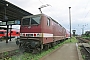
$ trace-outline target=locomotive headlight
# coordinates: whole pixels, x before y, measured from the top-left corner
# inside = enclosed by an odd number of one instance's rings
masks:
[[[20,32],[20,36],[25,36],[25,34],[21,33]]]
[[[22,32],[21,34],[20,32],[20,36],[23,36]]]
[[[40,34],[37,34],[37,37],[40,37]]]

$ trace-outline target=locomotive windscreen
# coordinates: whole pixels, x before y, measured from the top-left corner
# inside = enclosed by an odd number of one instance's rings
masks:
[[[23,18],[22,23],[22,25],[36,25],[40,24],[40,18],[42,17],[38,16],[33,16],[31,17]]]
[[[30,23],[30,18],[25,18],[24,20],[23,18],[22,25],[29,25]]]

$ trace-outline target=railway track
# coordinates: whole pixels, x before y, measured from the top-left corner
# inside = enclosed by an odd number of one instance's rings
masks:
[[[9,58],[16,55],[20,55],[21,53],[19,49],[14,50],[1,53],[0,54],[0,59],[4,60],[7,59],[8,60],[8,58]]]
[[[81,48],[80,52],[81,51],[82,56],[84,59],[85,60],[90,60],[90,45],[87,43],[89,42],[87,42],[81,38],[77,38],[79,42]]]
[[[83,44],[81,48],[81,53],[84,59],[85,60],[90,60],[90,47],[85,47]]]
[[[88,53],[90,56],[90,47],[84,47],[84,48]]]

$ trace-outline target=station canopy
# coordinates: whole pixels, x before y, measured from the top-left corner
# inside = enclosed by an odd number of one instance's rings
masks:
[[[21,19],[23,16],[34,15],[22,9],[17,6],[16,6],[13,4],[5,0],[0,0],[0,21],[4,22],[2,21],[8,21],[21,20]]]

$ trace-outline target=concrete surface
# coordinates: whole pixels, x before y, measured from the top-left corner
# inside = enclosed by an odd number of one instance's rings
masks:
[[[60,48],[54,52],[49,55],[45,57],[41,58],[41,60],[79,60],[77,49],[76,44],[74,43],[68,43],[70,44],[65,44]]]
[[[18,49],[20,48],[16,45],[16,40],[14,39],[11,40],[13,41],[8,41],[8,43],[5,42],[7,41],[0,41],[0,53],[13,50]]]

